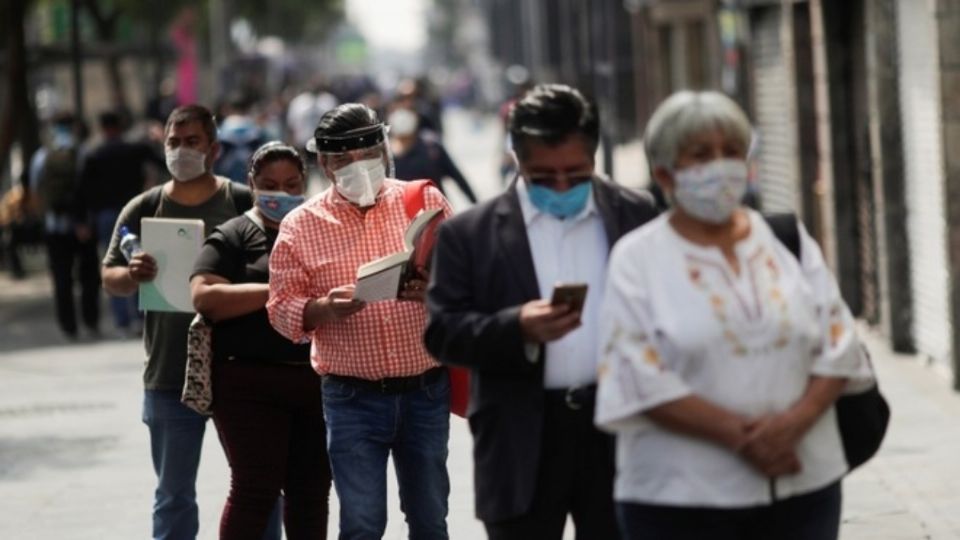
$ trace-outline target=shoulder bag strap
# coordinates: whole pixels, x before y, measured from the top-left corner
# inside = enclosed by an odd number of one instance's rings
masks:
[[[425,191],[428,186],[432,186],[433,182],[429,180],[414,180],[406,183],[404,187],[403,200],[405,211],[408,219],[412,220],[420,211],[425,209],[426,205],[425,198]]]
[[[233,202],[237,215],[243,214],[246,211],[253,208],[253,197],[252,192],[246,185],[238,184],[228,179],[227,178],[228,192]]]
[[[764,218],[780,242],[785,245],[792,254],[796,257],[798,261],[801,260],[801,245],[799,228],[796,216],[791,213],[781,213],[779,214],[765,214]]]

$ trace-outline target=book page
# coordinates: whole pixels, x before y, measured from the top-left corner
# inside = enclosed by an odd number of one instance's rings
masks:
[[[393,300],[397,298],[404,265],[395,265],[383,271],[360,278],[357,282],[354,294],[354,298],[368,302],[374,302],[386,300]]]
[[[157,311],[194,313],[190,292],[189,278],[204,241],[204,225],[202,220],[157,218],[144,218],[141,225],[142,245],[144,251],[156,259],[158,268],[157,276],[152,282],[140,284],[139,307],[146,311]]]

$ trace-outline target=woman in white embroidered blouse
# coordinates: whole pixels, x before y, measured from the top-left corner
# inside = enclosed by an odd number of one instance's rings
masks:
[[[673,210],[620,240],[612,252],[601,322],[601,361],[596,424],[617,434],[617,477],[615,491],[622,531],[627,538],[823,540],[837,538],[840,510],[840,480],[847,469],[832,405],[850,379],[870,379],[869,361],[862,357],[852,318],[814,240],[800,227],[801,261],[777,239],[761,215],[740,205],[747,183],[746,155],[753,131],[744,113],[732,100],[717,92],[680,92],[663,102],[649,121],[645,141],[654,177],[673,205]]]

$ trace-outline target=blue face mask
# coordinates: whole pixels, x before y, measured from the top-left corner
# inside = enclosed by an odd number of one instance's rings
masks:
[[[591,193],[592,182],[588,181],[579,184],[565,191],[561,192],[536,184],[527,184],[529,198],[532,204],[541,211],[561,219],[566,219],[577,215],[584,209]]]
[[[256,196],[256,205],[265,218],[275,222],[280,222],[286,215],[304,202],[306,198],[302,195],[291,195],[282,191],[257,191]]]
[[[53,146],[59,148],[73,147],[75,138],[74,133],[70,127],[61,125],[55,125],[52,129],[52,138]]]

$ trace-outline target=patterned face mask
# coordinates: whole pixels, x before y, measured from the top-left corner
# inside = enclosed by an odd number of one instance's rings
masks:
[[[256,204],[263,216],[272,221],[280,223],[288,213],[303,203],[306,198],[302,195],[292,195],[282,191],[256,191]]]
[[[748,169],[745,161],[737,159],[718,159],[705,164],[688,167],[674,172],[675,185],[673,196],[675,203],[686,213],[694,218],[707,223],[720,224],[727,222],[740,205],[747,188]]]

